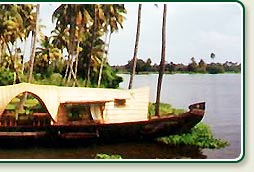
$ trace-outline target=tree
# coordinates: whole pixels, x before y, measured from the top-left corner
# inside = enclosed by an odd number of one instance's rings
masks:
[[[207,66],[203,59],[202,58],[198,64],[198,72],[205,73],[206,73],[206,66]]]
[[[23,48],[23,55],[21,54],[22,48],[18,47],[19,43],[16,42],[20,40],[26,46],[26,41],[30,33],[34,31],[36,23],[36,14],[35,5],[31,4],[4,4],[0,6],[0,29],[1,35],[0,33],[1,54],[1,58],[4,57],[5,59],[8,55],[9,62],[7,62],[11,65],[6,64],[14,73],[16,77],[16,83],[21,82],[21,74],[23,74],[24,68],[24,54],[26,47]]]
[[[67,43],[68,58],[67,69],[68,76],[67,85],[68,85],[72,77],[74,80],[74,85],[78,85],[77,78],[77,74],[78,60],[80,49],[80,42],[85,39],[84,38],[86,35],[87,31],[91,25],[92,23],[92,18],[90,14],[89,15],[89,11],[92,8],[90,4],[61,4],[54,12],[52,18],[53,20],[57,20],[56,25],[56,30],[60,31],[59,32],[59,33],[63,33],[67,31],[67,36],[68,38],[66,43]],[[75,62],[75,67],[74,64],[74,60]]]
[[[166,65],[165,70],[171,73],[175,72],[176,70],[177,65],[172,62],[171,62],[167,64]]]
[[[224,73],[225,72],[222,64],[218,63],[212,63],[208,65],[207,66],[207,71],[209,74],[213,74]]]
[[[214,59],[216,55],[213,53],[211,53],[210,56],[211,59]]]
[[[191,72],[197,72],[198,68],[198,66],[194,57],[192,57],[191,60],[191,62],[188,66],[188,71]]]
[[[123,28],[123,24],[124,18],[123,14],[127,13],[126,12],[126,11],[123,4],[106,4],[102,6],[105,17],[104,31],[106,32],[105,36],[104,47],[105,51],[105,55],[103,57],[100,65],[100,69],[99,74],[97,87],[100,87],[101,83],[103,68],[105,64],[106,62],[107,64],[107,57],[109,49],[111,38],[112,33],[118,31],[119,27]],[[109,35],[109,39],[108,37]]]
[[[166,24],[167,8],[167,4],[164,4],[163,14],[162,31],[162,44],[161,57],[159,73],[157,88],[156,102],[155,105],[155,115],[159,117],[160,116],[159,111],[160,98],[162,82],[163,76],[165,69],[165,59],[166,43]]]
[[[137,59],[138,46],[140,34],[141,17],[142,4],[139,4],[138,9],[138,16],[137,25],[136,38],[135,42],[134,53],[132,63],[133,61],[132,71],[130,77],[129,85],[128,88],[131,89],[132,87],[133,79],[135,74]]]
[[[30,65],[29,69],[28,82],[30,83],[32,79],[33,68],[34,66],[35,53],[36,47],[37,37],[39,30],[39,16],[40,4],[37,4],[36,7],[36,27],[34,32],[33,35],[32,50],[30,58],[30,63],[29,61]]]
[[[37,37],[39,30],[39,16],[40,4],[37,4],[36,7],[36,21],[35,30],[33,32],[32,45],[30,58],[29,65],[28,84],[29,83],[31,83],[32,79],[34,63],[36,47]],[[18,113],[19,111],[24,109],[24,104],[27,98],[27,93],[23,94],[20,101],[16,106],[16,120],[18,117]]]
[[[61,69],[56,69],[57,67],[61,65],[62,57],[62,55],[61,50],[54,46],[54,44],[52,44],[52,38],[54,37],[48,37],[44,35],[41,35],[40,42],[41,46],[37,48],[36,54],[37,58],[36,60],[35,58],[35,65],[36,69],[35,69],[37,73],[40,73],[45,76],[50,76],[54,71],[58,71],[61,72]]]
[[[36,9],[35,11],[36,5],[32,4],[20,4],[19,7],[20,7],[19,10],[18,10],[22,18],[23,22],[23,28],[24,36],[23,40],[24,44],[22,60],[22,67],[21,72],[23,75],[24,71],[25,63],[25,59],[26,47],[28,39],[31,33],[32,33],[33,36],[33,33],[36,27]],[[40,27],[39,25],[39,31],[40,29],[41,25]]]
[[[21,78],[19,72],[17,62],[16,64],[17,59],[16,50],[17,50],[16,46],[16,42],[18,39],[22,39],[24,34],[23,30],[24,30],[22,17],[19,12],[19,10],[20,6],[15,4],[16,5],[8,4],[4,4],[0,5],[0,41],[2,50],[1,51],[1,55],[2,57],[7,55],[6,51],[5,53],[6,48],[8,52],[8,58],[9,56],[8,63],[10,64],[10,68],[13,70],[16,77],[14,77],[15,79],[14,83],[18,83],[21,82]]]

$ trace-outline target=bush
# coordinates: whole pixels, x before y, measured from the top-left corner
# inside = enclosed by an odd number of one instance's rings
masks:
[[[208,65],[207,64],[207,69],[206,69],[209,74],[213,74],[224,73],[225,72],[224,69],[223,65],[222,65],[218,63],[218,64],[213,63]]]
[[[177,115],[184,112],[186,111],[183,109],[179,109],[171,108],[173,107],[169,104],[164,103],[160,103],[160,107],[159,108],[160,114],[161,116],[165,115],[172,114],[172,113]],[[154,116],[155,114],[155,103],[149,103],[148,112],[149,116]]]
[[[51,74],[48,78],[40,79],[40,75],[35,75],[38,77],[34,77],[39,79],[34,82],[37,84],[49,85],[53,85],[62,86],[63,84],[63,82],[62,75],[58,73],[55,73]]]
[[[0,86],[10,85],[14,83],[14,73],[12,72],[8,69],[0,68]]]

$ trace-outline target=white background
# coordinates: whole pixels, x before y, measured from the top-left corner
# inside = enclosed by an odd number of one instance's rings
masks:
[[[0,167],[1,171],[16,171],[23,172],[21,171],[32,172],[59,171],[63,172],[90,171],[106,171],[115,172],[144,171],[148,172],[153,171],[174,171],[181,172],[185,171],[192,172],[213,172],[217,171],[224,172],[238,172],[240,171],[249,172],[253,171],[254,167],[254,127],[253,108],[254,104],[253,99],[253,91],[254,65],[253,61],[254,55],[254,35],[254,26],[253,28],[254,20],[254,0],[241,0],[245,8],[245,65],[246,76],[245,84],[246,82],[245,90],[246,94],[245,95],[245,154],[244,158],[241,162],[237,163],[170,163],[145,163],[141,164],[139,163],[126,163],[122,164],[114,163],[0,163]]]

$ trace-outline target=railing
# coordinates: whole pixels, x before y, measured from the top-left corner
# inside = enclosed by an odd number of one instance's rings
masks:
[[[1,116],[0,117],[0,126],[6,126],[10,127],[21,126],[49,126],[51,121],[50,116],[48,113],[33,113],[32,115],[20,114],[17,116],[17,120],[15,115],[16,114],[8,112],[10,113],[5,113]]]

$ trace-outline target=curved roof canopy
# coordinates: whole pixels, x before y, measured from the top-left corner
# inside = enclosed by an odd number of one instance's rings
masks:
[[[130,98],[132,93],[131,90],[111,89],[95,88],[73,87],[66,87],[47,85],[40,85],[25,83],[18,84],[6,86],[0,86],[0,116],[3,112],[12,99],[21,93],[28,92],[33,94],[43,102],[52,118],[55,121],[57,121],[57,116],[59,105],[62,103],[84,103],[103,102],[114,101],[114,99],[126,99]]]

